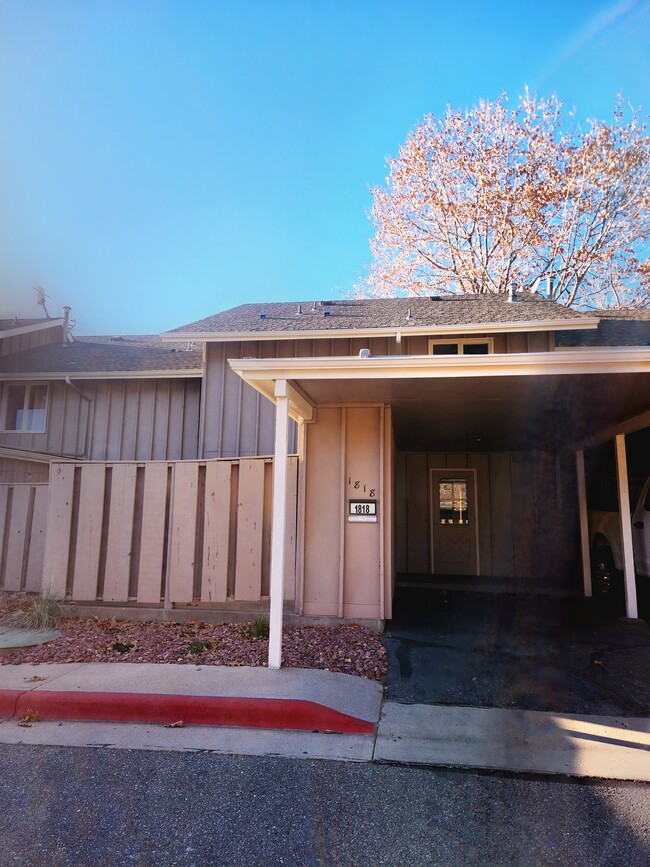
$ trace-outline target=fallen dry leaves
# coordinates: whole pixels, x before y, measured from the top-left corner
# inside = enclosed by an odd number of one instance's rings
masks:
[[[250,637],[251,623],[208,624],[198,619],[185,624],[177,623],[142,622],[92,618],[69,618],[59,622],[56,627],[61,633],[59,638],[47,644],[29,648],[19,648],[0,657],[1,664],[118,662],[242,666],[262,666],[267,664],[268,640]],[[325,669],[381,681],[386,671],[386,655],[378,633],[355,624],[334,626],[285,626],[283,633],[283,665],[287,667]],[[0,618],[20,604],[18,596],[8,600],[6,594],[0,594]]]

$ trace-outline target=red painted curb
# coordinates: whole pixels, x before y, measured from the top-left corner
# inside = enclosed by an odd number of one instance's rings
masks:
[[[26,692],[20,691],[0,690],[0,716],[23,716],[28,710],[37,711],[41,720],[70,720],[157,723],[170,723],[182,720],[184,724],[287,729],[360,734],[375,734],[375,724],[337,711],[314,702],[296,699],[288,699],[125,693],[110,693],[71,691],[50,691],[38,689]]]
[[[15,714],[17,701],[24,692],[24,690],[0,690],[0,718],[12,718]]]

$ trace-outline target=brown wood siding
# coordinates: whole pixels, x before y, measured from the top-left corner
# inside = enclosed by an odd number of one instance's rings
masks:
[[[62,335],[62,327],[59,325],[55,327],[43,329],[9,337],[3,337],[0,331],[0,357],[9,355],[20,352],[27,351],[46,344],[60,342]]]
[[[21,482],[42,483],[47,483],[49,476],[49,463],[44,463],[6,458],[0,457],[0,483],[17,483]]]
[[[392,481],[386,467],[390,462],[390,408],[373,405],[319,408],[317,422],[305,426],[307,443],[306,448],[304,503],[304,551],[302,609],[305,615],[382,619],[389,608],[385,599],[386,585],[392,582],[391,542],[392,532]],[[348,521],[348,502],[351,498],[377,500],[378,521],[365,523]]]
[[[524,583],[539,580],[560,582],[566,579],[569,528],[565,528],[562,518],[564,497],[572,495],[570,489],[561,493],[557,487],[559,458],[544,452],[505,452],[501,453],[397,453],[395,463],[395,491],[396,572],[401,573],[421,573],[430,571],[430,470],[434,468],[474,468],[477,475],[478,522],[480,573],[485,576],[522,579]]]
[[[274,341],[215,344],[208,344],[204,384],[203,457],[207,459],[264,456],[272,455],[274,448],[275,409],[272,403],[257,392],[232,371],[227,362],[227,358],[252,357],[273,357],[296,351],[293,340],[283,345]],[[295,453],[297,449],[297,428],[293,420],[290,424],[290,452]]]
[[[75,459],[106,460],[162,460],[195,459],[198,453],[199,407],[201,382],[197,379],[175,379],[75,381],[75,385],[82,393],[60,381],[49,382],[46,429],[45,433],[0,433],[0,445]]]

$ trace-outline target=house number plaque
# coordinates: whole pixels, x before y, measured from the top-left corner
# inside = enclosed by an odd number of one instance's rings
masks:
[[[348,522],[377,522],[377,501],[373,499],[349,499],[349,503]]]

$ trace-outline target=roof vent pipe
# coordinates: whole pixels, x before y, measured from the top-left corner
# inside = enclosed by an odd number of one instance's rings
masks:
[[[510,283],[508,287],[508,303],[512,303],[516,302],[517,298],[516,283]]]
[[[414,316],[413,318],[411,307],[409,307],[408,310],[406,317],[405,317],[407,322],[408,320],[409,322],[414,320]]]
[[[303,315],[302,305],[303,304],[299,303],[296,315]]]
[[[69,316],[71,309],[69,306],[64,306],[63,309],[62,343],[60,344],[64,347],[67,347],[69,342],[68,338],[69,326]]]

